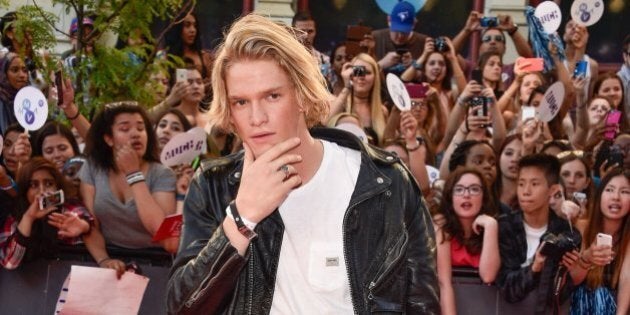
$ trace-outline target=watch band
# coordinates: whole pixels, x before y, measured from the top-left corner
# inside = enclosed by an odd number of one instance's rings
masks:
[[[246,224],[243,219],[239,214],[234,200],[229,205],[229,211],[236,224],[238,231],[250,241],[257,237],[257,233],[254,232],[254,230],[249,228]]]

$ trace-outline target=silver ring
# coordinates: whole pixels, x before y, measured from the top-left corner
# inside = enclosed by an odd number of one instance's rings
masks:
[[[284,164],[286,165],[282,165],[279,169],[279,171],[285,172],[284,173],[285,175],[284,180],[285,180],[289,177],[290,173],[289,175],[289,169],[288,165]]]

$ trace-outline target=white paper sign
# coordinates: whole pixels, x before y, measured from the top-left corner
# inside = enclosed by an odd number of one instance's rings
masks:
[[[596,23],[600,20],[603,15],[604,11],[604,4],[602,0],[575,0],[571,7],[571,14],[573,21],[581,25],[590,26]]]
[[[42,127],[46,121],[48,114],[48,105],[45,95],[39,90],[31,86],[27,86],[19,90],[14,99],[14,113],[20,125],[25,129],[29,131],[35,131]]]
[[[425,166],[428,174],[430,185],[434,185],[432,184],[436,181],[435,180],[439,179],[439,170],[434,167],[430,165],[427,165]]]
[[[199,155],[207,151],[207,146],[206,142],[207,136],[203,128],[199,127],[195,127],[185,133],[181,133],[173,137],[164,147],[161,153],[160,159],[163,165],[171,167],[173,166],[190,163]]]
[[[537,6],[534,14],[540,21],[544,29],[547,34],[551,34],[555,33],[558,29],[560,25],[562,18],[562,14],[560,9],[558,5],[553,1],[544,1]]]
[[[539,119],[544,122],[550,122],[558,113],[561,107],[562,103],[564,99],[565,91],[564,85],[560,82],[555,82],[546,91],[542,101],[538,108]]]
[[[143,296],[149,281],[149,278],[129,272],[124,273],[120,279],[117,279],[115,270],[106,268],[101,268],[78,266],[72,266],[71,271],[67,297],[66,301],[60,313],[61,314],[115,314],[119,315],[134,314],[138,313]]]
[[[402,112],[411,110],[411,100],[409,95],[404,84],[395,74],[389,73],[386,78],[386,82],[389,93],[394,103]]]
[[[368,143],[368,138],[364,130],[355,124],[351,123],[341,123],[334,127],[351,133],[358,137],[362,142],[367,143]]]

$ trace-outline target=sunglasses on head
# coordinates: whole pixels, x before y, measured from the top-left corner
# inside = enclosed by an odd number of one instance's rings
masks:
[[[560,159],[562,159],[569,156],[574,156],[578,158],[582,158],[585,156],[585,152],[581,150],[572,150],[570,151],[564,151],[557,154],[557,158]]]
[[[504,35],[493,35],[495,36],[489,35],[484,35],[482,38],[482,42],[486,43],[491,41],[493,39],[497,42],[504,42],[505,40],[506,39],[502,36]]]

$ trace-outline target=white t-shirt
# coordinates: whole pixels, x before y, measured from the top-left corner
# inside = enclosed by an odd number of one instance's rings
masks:
[[[322,141],[324,150],[322,163],[316,173],[308,183],[292,191],[279,208],[285,227],[282,243],[271,310],[271,314],[353,314],[353,308],[343,251],[343,236],[342,231],[343,219],[356,184],[361,162],[361,152],[341,147],[333,143]]]
[[[540,243],[540,239],[547,230],[547,225],[540,228],[534,228],[530,227],[527,223],[523,222],[526,235],[527,245],[527,252],[526,261],[521,265],[522,267],[529,266],[533,261],[536,252]]]

